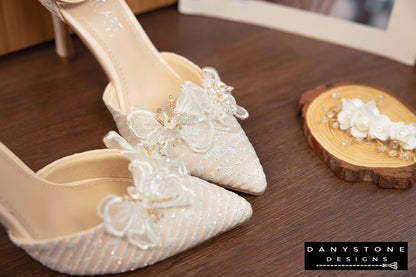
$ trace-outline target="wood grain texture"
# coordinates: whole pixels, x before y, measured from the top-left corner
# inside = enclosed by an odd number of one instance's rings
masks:
[[[338,91],[342,91],[342,96],[348,99],[359,98],[365,102],[383,95],[384,102],[378,104],[382,114],[386,114],[394,122],[404,121],[408,124],[416,120],[415,112],[411,107],[407,107],[403,102],[399,100],[395,94],[378,89],[351,83],[338,83],[332,84],[322,85],[307,91],[301,95],[298,105],[298,111],[301,118],[305,136],[307,141],[311,147],[325,162],[332,171],[340,178],[350,182],[355,182],[370,181],[382,188],[408,189],[414,183],[416,174],[416,165],[413,159],[404,161],[396,157],[390,157],[384,153],[380,153],[377,149],[377,144],[373,141],[369,142],[365,141],[359,144],[354,143],[348,147],[342,146],[341,141],[349,138],[344,131],[332,129],[328,123],[322,123],[321,119],[325,112],[323,108],[326,104],[327,108],[335,105],[335,101],[340,103],[341,99],[332,99],[331,92]],[[315,103],[319,100],[319,104]]]
[[[12,1],[8,0],[0,0],[0,34],[1,38],[0,47],[0,55],[21,49],[53,38],[53,28],[49,12],[41,6],[37,0],[16,0]]]
[[[347,81],[381,87],[394,91],[412,107],[416,107],[416,69],[370,54],[273,30],[242,24],[193,16],[179,15],[175,8],[167,8],[138,17],[141,23],[158,49],[182,54],[201,66],[209,65],[217,68],[224,82],[235,87],[234,94],[238,102],[250,112],[250,117],[241,123],[258,154],[268,179],[268,188],[263,196],[243,196],[253,205],[254,215],[249,221],[235,229],[185,252],[154,265],[122,276],[416,276],[416,192],[415,187],[405,190],[383,190],[370,183],[350,183],[337,178],[308,145],[305,140],[296,108],[299,97],[305,91],[324,83]],[[77,58],[63,65],[55,55],[53,43],[47,43],[25,51],[0,57],[0,140],[35,171],[60,157],[77,152],[104,147],[101,141],[105,133],[116,128],[101,99],[106,82],[105,75],[87,49],[76,39]],[[304,271],[304,241],[409,241],[409,270],[397,272],[365,271]],[[11,243],[3,230],[0,234],[0,276],[55,276],[60,275],[45,268]]]

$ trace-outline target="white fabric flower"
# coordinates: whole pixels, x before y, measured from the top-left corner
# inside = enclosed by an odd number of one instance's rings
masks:
[[[353,115],[353,125],[351,128],[351,133],[354,137],[363,138],[367,137],[371,126],[375,118],[372,114],[367,112],[366,110],[360,109],[354,114]]]
[[[391,139],[397,140],[403,148],[403,149],[408,150],[413,150],[416,146],[416,127],[412,125],[408,125],[403,122],[392,123],[390,130],[390,135]]]
[[[189,114],[199,118],[201,117],[209,119],[209,120],[217,130],[226,131],[230,131],[237,128],[238,124],[232,113],[230,108],[222,102],[222,98],[211,96],[201,87],[191,82],[185,82],[181,89],[181,92],[178,97],[175,110],[180,114]]]
[[[235,117],[243,120],[249,116],[247,111],[243,108],[237,105],[235,99],[231,94],[232,88],[221,81],[216,70],[212,68],[203,68],[204,76],[203,87],[197,85],[191,82],[185,82],[182,86],[175,105],[171,102],[171,106],[169,111],[165,111],[161,110],[156,113],[137,107],[133,107],[126,119],[130,129],[135,136],[148,145],[158,145],[162,154],[172,157],[173,147],[176,143],[184,142],[193,152],[206,152],[212,146],[215,132],[215,130],[226,131],[230,131],[237,130],[239,126]]]
[[[120,237],[124,237],[132,244],[144,250],[159,245],[160,241],[156,222],[161,217],[164,208],[179,207],[186,206],[192,204],[194,197],[193,192],[185,187],[183,178],[188,172],[184,164],[177,160],[169,158],[165,156],[157,154],[153,156],[140,144],[133,146],[129,144],[126,140],[116,133],[111,131],[104,138],[104,142],[107,147],[122,150],[121,154],[131,160],[129,167],[133,177],[134,185],[127,188],[128,196],[122,197],[115,195],[109,195],[102,199],[97,209],[97,213],[103,220],[106,231],[113,235]]]
[[[212,98],[212,103],[219,105],[226,114],[231,114],[240,119],[245,119],[249,117],[248,111],[242,107],[237,104],[235,98],[231,94],[233,87],[227,85],[223,82],[221,80],[218,73],[215,69],[210,67],[203,68],[203,70],[205,77],[203,81],[203,86],[208,95]],[[221,119],[224,116],[219,114]]]
[[[131,161],[129,168],[133,176],[135,186],[128,188],[129,195],[134,199],[141,199],[145,207],[149,209],[156,209],[191,205],[193,197],[192,192],[184,186],[182,177],[187,173],[181,163],[176,160],[166,161],[160,161],[153,159],[139,159]]]
[[[388,116],[381,114],[374,100],[365,103],[361,100],[357,98],[350,100],[346,99],[342,99],[342,108],[337,117],[341,130],[350,130],[352,136],[358,138],[363,138],[367,137],[373,139],[378,139],[382,141],[393,140],[397,140],[404,150],[412,150],[416,148],[416,126],[402,122],[392,122]]]
[[[340,124],[340,129],[342,130],[346,130],[352,127],[354,122],[353,119],[353,115],[355,115],[357,111],[357,107],[364,105],[364,103],[359,99],[354,99],[350,100],[343,98],[342,101],[342,110],[338,113],[337,117],[338,121]]]
[[[212,124],[207,118],[203,117],[196,118],[193,114],[179,113],[175,110],[175,112],[171,117],[165,111],[155,114],[147,110],[136,107],[133,107],[127,118],[128,125],[133,134],[148,145],[159,145],[161,153],[168,156],[172,156],[172,147],[181,141],[185,142],[194,152],[204,152],[208,150],[212,144],[214,134],[214,130]]]
[[[364,138],[368,136],[370,128],[375,120],[380,114],[375,102],[372,99],[369,103],[364,103],[361,99],[355,98],[350,100],[342,98],[342,110],[338,114],[337,118],[340,124],[340,130],[346,130],[351,128],[351,134],[355,137]]]
[[[106,231],[115,236],[124,237],[132,244],[144,250],[159,245],[159,240],[157,232],[155,229],[156,218],[150,214],[141,202],[136,202],[136,203],[126,200],[119,196],[110,194],[103,198],[99,204],[97,211],[98,215],[103,219]]]
[[[362,104],[360,103],[364,103],[359,99],[354,99],[352,100],[356,100],[355,105],[359,105],[357,107],[361,110],[373,116],[379,116],[380,114],[380,112],[374,100],[372,100],[364,104]],[[358,104],[359,102],[360,104]],[[357,101],[358,100],[360,101]]]
[[[385,141],[389,138],[390,134],[390,127],[392,123],[392,121],[386,115],[382,114],[376,118],[375,119],[373,123],[370,127],[368,133],[369,133],[369,137],[373,139],[375,138],[381,140],[381,141]]]

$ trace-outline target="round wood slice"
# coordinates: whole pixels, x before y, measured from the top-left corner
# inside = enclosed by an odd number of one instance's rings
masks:
[[[381,113],[386,115],[394,122],[404,121],[407,125],[416,121],[416,114],[415,110],[405,105],[392,93],[371,87],[349,83],[339,83],[320,86],[304,93],[299,100],[298,110],[301,117],[304,131],[307,141],[312,148],[326,163],[333,172],[340,178],[351,182],[370,181],[382,188],[388,188],[407,189],[414,183],[416,175],[416,164],[413,157],[403,160],[398,157],[392,157],[385,153],[378,151],[379,145],[375,140],[357,143],[344,131],[337,129],[331,128],[329,123],[324,123],[320,120],[328,113],[328,107],[332,107],[341,102],[342,98],[350,99],[358,98],[366,103],[372,99],[375,100]],[[345,146],[341,143],[348,138],[353,140],[350,146]]]

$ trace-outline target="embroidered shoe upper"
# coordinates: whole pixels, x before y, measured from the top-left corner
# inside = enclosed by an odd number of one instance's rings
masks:
[[[130,129],[135,136],[145,143],[154,147],[156,146],[163,155],[172,156],[172,147],[176,144],[182,142],[188,145],[190,149],[196,152],[205,152],[211,147],[216,130],[225,131],[231,131],[236,130],[239,126],[235,118],[244,119],[249,116],[247,111],[242,107],[237,105],[235,100],[231,93],[233,88],[222,82],[216,70],[212,68],[203,68],[204,79],[201,87],[191,82],[186,82],[182,85],[180,93],[175,103],[171,96],[169,100],[169,107],[166,109],[159,109],[155,114],[149,111],[138,107],[133,107],[127,117],[127,121]]]

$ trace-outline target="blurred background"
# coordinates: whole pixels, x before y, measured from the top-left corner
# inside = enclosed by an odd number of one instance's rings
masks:
[[[322,14],[367,25],[381,29],[387,29],[393,5],[395,0],[256,0],[259,1],[264,1],[297,8]]]
[[[6,54],[32,46],[50,40],[54,39],[54,29],[50,13],[40,4],[38,0],[0,0],[0,56]],[[125,0],[135,14],[140,14],[171,5],[177,3],[177,0]]]

